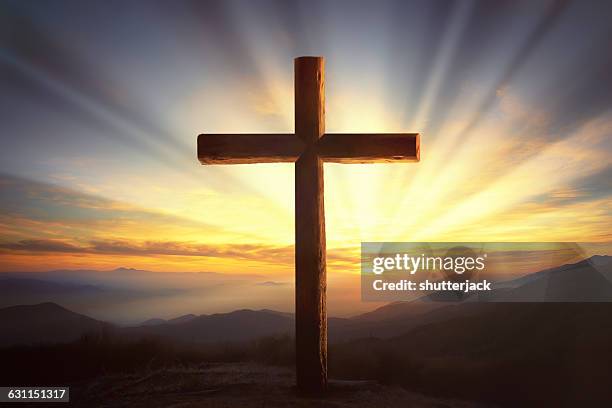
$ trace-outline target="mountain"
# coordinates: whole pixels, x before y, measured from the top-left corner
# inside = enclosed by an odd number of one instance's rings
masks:
[[[271,313],[287,317],[293,318],[294,314],[289,312],[282,312],[269,309],[261,309],[260,311],[262,312]]]
[[[533,274],[496,291],[477,303],[475,298],[460,302],[431,302],[427,297],[411,302],[396,302],[350,319],[329,318],[330,351],[329,355],[330,373],[336,378],[353,379],[375,379],[386,384],[397,384],[421,393],[483,401],[506,406],[610,406],[612,399],[609,383],[612,360],[612,303],[609,299],[611,263],[603,256]],[[131,339],[154,336],[186,343],[208,343],[249,341],[268,336],[294,332],[294,315],[270,310],[246,310],[198,316],[186,315],[167,320],[155,319],[152,325],[115,329],[116,333]],[[93,330],[104,330],[108,325],[51,303],[29,306],[19,306],[0,309],[0,345],[20,343],[59,342],[69,341]],[[546,301],[532,303],[517,301],[535,298]],[[598,302],[579,302],[587,298],[606,301]],[[279,343],[270,343],[277,348]]]
[[[487,303],[494,302],[612,302],[612,256],[594,256],[579,262],[537,272],[508,282],[504,282],[491,292],[468,296],[459,301],[450,301],[447,292],[435,292],[411,301],[400,301],[391,303],[364,314],[351,318],[348,324],[344,322],[339,326],[329,323],[329,340],[341,341],[364,337],[391,338],[419,326],[472,315],[482,309],[493,308]],[[473,306],[459,307],[464,304]]]
[[[0,272],[0,307],[48,302],[58,303],[71,310],[82,311],[100,320],[111,321],[119,325],[134,325],[154,317],[181,316],[196,311],[216,310],[220,301],[229,302],[227,306],[236,309],[243,307],[240,301],[246,292],[251,301],[249,307],[257,309],[267,306],[268,299],[288,299],[292,292],[290,285],[270,286],[257,285],[263,280],[262,276],[242,274],[225,274],[210,272],[155,272],[125,268],[104,271],[88,270],[59,270],[43,272]]]
[[[171,319],[167,320],[159,318],[155,318],[149,319],[141,323],[140,326],[153,326],[163,324],[172,324],[183,323],[191,320],[197,317],[196,315],[192,314],[187,314]]]
[[[612,350],[609,346],[612,342],[612,303],[482,303],[468,302],[433,311],[444,315],[434,321],[419,324],[400,335],[385,339],[378,338],[358,339],[332,345],[330,352],[330,372],[349,377],[377,375],[379,380],[408,387],[412,390],[439,395],[441,388],[450,395],[462,398],[503,403],[504,406],[610,406],[612,395],[609,388],[609,376],[612,363]]]
[[[171,324],[184,323],[192,320],[197,317],[195,314],[186,314],[172,319],[169,319],[167,322]]]
[[[271,335],[286,334],[292,334],[294,329],[294,321],[292,317],[269,311],[257,311],[245,309],[232,312],[198,316],[182,321],[174,322],[168,321],[160,324],[125,328],[121,329],[122,334],[132,337],[155,336],[185,342],[203,343],[232,341],[237,342],[251,340]]]
[[[444,321],[469,318],[479,315],[481,311],[502,310],[490,302],[514,302],[535,300],[549,302],[578,302],[586,300],[612,302],[612,285],[607,276],[612,275],[612,264],[609,257],[595,257],[573,264],[551,269],[533,274],[487,294],[470,297],[461,302],[434,302],[429,295],[415,301],[391,303],[375,310],[349,319],[329,317],[329,342],[341,342],[359,338],[375,337],[381,339],[389,339],[423,326],[437,324]],[[156,318],[145,321],[140,326],[116,329],[118,333],[131,337],[155,336],[185,342],[207,343],[214,342],[237,342],[255,339],[261,337],[294,332],[294,314],[265,309],[260,310],[246,310],[198,316],[190,314],[167,320]],[[105,324],[72,312],[59,306],[46,303],[48,310],[41,306],[31,306],[33,316],[10,320],[8,316],[0,314],[0,344],[24,341],[60,341],[73,339],[87,330]],[[79,323],[63,331],[49,324],[45,314],[53,315],[60,313],[52,307],[61,309],[64,313],[80,317]],[[58,290],[58,284],[32,280],[27,285],[37,287],[39,291]],[[24,283],[9,279],[10,285],[17,287]],[[1,309],[4,314],[13,308]],[[91,324],[83,324],[85,318]],[[88,289],[95,291],[95,287]]]
[[[599,270],[603,267],[607,267],[604,269],[609,269],[608,267],[612,265],[612,256],[602,255],[595,255],[572,264],[566,264],[556,267],[546,269],[523,276],[519,278],[508,281],[496,283],[496,286],[507,288],[506,287],[514,288],[525,284],[568,269],[573,269],[578,267],[589,266]],[[612,276],[608,277],[612,278]]]
[[[483,300],[503,302],[612,302],[612,257],[606,256],[595,256],[576,263],[549,269],[525,276],[504,284],[504,288],[499,289],[480,297]]]
[[[163,319],[159,318],[151,318],[141,323],[141,326],[153,326],[167,323],[167,321]]]
[[[84,334],[110,329],[111,325],[68,310],[56,304],[48,302],[34,305],[14,306],[0,309],[0,345],[5,346],[17,344],[26,344],[70,342],[77,339]]]
[[[390,320],[398,318],[405,318],[423,314],[445,306],[445,304],[436,302],[420,301],[408,301],[404,302],[400,301],[394,302],[378,308],[372,311],[353,317],[352,320],[355,321],[372,322],[386,320]]]
[[[595,266],[600,266],[609,265],[612,261],[612,256],[604,255],[594,255],[585,261]]]

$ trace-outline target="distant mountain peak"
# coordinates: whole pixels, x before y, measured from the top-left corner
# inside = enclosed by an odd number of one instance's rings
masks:
[[[183,323],[194,319],[198,317],[194,314],[186,314],[172,319],[170,319],[166,322],[173,324],[179,323]]]
[[[63,307],[56,303],[52,302],[41,302],[43,303],[20,305],[10,306],[0,310],[9,310],[34,311],[45,312],[54,311],[59,311],[73,313],[73,312]]]
[[[294,314],[289,312],[285,312],[269,309],[260,309],[259,312],[267,313],[287,317],[293,318]]]
[[[50,343],[59,342],[69,342],[77,339],[85,333],[91,333],[110,328],[111,325],[72,311],[52,302],[46,302],[37,304],[12,306],[0,309],[0,346],[6,346],[16,344],[30,344],[44,342]]]
[[[286,284],[285,282],[269,281],[265,281],[263,282],[257,283],[258,286],[285,286]]]
[[[612,256],[606,255],[594,255],[589,258],[585,260],[592,264],[596,266],[603,265],[610,263],[612,263]]]
[[[140,324],[142,326],[150,326],[164,324],[168,322],[164,319],[158,318],[152,318],[145,321]]]
[[[111,271],[114,272],[146,272],[148,271],[141,270],[134,268],[123,267],[119,267]]]

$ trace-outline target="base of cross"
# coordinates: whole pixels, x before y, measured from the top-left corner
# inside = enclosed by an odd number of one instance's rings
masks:
[[[295,134],[241,134],[221,135],[201,134],[198,138],[198,158],[203,165],[288,162],[295,163],[295,238],[296,296],[295,300],[296,332],[296,363],[297,385],[301,395],[320,395],[328,391],[327,370],[326,262],[325,225],[323,191],[323,162],[348,163],[419,162],[420,156],[420,136],[415,133],[383,134],[325,134],[324,58],[320,57],[300,57],[295,59]]]

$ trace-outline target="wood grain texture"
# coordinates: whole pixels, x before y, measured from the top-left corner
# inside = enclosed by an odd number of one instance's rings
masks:
[[[297,385],[300,392],[306,394],[321,394],[327,389],[327,326],[326,303],[326,251],[324,205],[323,163],[317,153],[317,142],[324,132],[324,62],[322,58],[314,57],[303,57],[295,59],[295,124],[296,134],[305,144],[305,150],[295,164],[295,220],[296,317],[296,365]]]
[[[324,88],[325,84],[324,61],[323,57],[306,57],[296,58],[294,62],[295,64],[294,94],[295,100],[295,131],[297,136],[306,142],[315,142],[325,133],[325,97]]]
[[[327,327],[326,304],[326,250],[323,187],[323,161],[311,150],[304,153],[295,163],[295,238],[296,242],[295,255],[296,292],[295,296],[296,326],[296,368],[298,389],[304,394],[318,394],[325,391],[327,384]]]
[[[318,154],[325,162],[344,163],[368,163],[391,162],[418,162],[420,158],[420,134],[410,133],[382,134],[326,134],[319,140],[317,148]]]
[[[203,164],[237,164],[260,163],[295,162],[304,149],[304,143],[293,134],[199,134],[198,139],[198,159]]]
[[[298,389],[300,393],[310,395],[323,393],[327,388],[327,325],[326,302],[326,251],[324,201],[324,162],[347,163],[416,162],[420,160],[420,139],[418,134],[410,133],[386,134],[325,134],[325,84],[324,61],[322,57],[301,57],[295,59],[295,134],[203,134],[198,136],[198,158],[202,164],[231,164],[295,162],[295,254],[296,294],[295,298],[296,330],[296,368]]]

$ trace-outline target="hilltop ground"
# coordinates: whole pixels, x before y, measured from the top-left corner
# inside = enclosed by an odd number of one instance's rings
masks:
[[[71,388],[71,400],[81,407],[144,407],[148,408],[159,407],[189,408],[194,407],[330,407],[376,407],[453,408],[486,407],[483,405],[460,401],[433,398],[406,391],[398,387],[389,387],[370,382],[331,382],[329,395],[324,398],[297,398],[294,386],[295,377],[293,369],[266,366],[247,363],[224,363],[222,364],[211,364],[196,368],[178,368],[159,370],[130,375],[118,375],[103,377]]]

